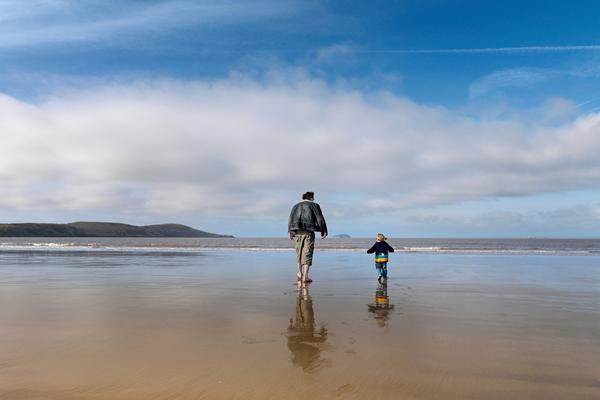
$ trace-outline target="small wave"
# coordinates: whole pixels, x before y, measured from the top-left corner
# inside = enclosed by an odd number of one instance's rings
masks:
[[[290,246],[222,245],[177,246],[152,244],[118,245],[97,243],[53,242],[36,242],[8,243],[0,243],[0,251],[9,252],[51,252],[56,251],[65,252],[107,252],[130,253],[148,252],[191,253],[232,251],[239,252],[293,252],[294,248]],[[454,248],[438,246],[406,246],[397,249],[397,253],[449,254],[473,254],[524,255],[528,254],[535,255],[595,255],[600,254],[600,250],[592,249],[551,249],[495,248]],[[316,251],[331,252],[365,253],[366,249],[362,247],[321,245],[316,247]]]
[[[283,238],[246,238],[222,240],[212,239],[165,238],[0,238],[0,252],[17,251],[33,252],[40,251],[51,252],[55,251],[70,252],[104,252],[139,253],[145,252],[160,253],[241,252],[294,252],[293,242]],[[432,254],[489,254],[508,255],[512,254],[549,255],[600,255],[600,240],[587,240],[571,239],[567,240],[517,239],[469,239],[462,240],[440,239],[405,239],[391,242],[397,253]],[[315,250],[323,252],[354,253],[364,253],[372,244],[372,239],[350,239],[348,240],[337,240],[317,241]]]
[[[405,247],[400,251],[411,252],[438,252],[446,250],[451,250],[449,249],[445,249],[440,247],[434,246],[430,247]]]
[[[24,245],[30,245],[34,247],[43,247],[58,248],[73,247],[77,247],[81,246],[75,243],[30,243]]]

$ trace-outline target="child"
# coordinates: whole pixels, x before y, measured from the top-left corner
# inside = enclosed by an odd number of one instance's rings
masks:
[[[394,252],[394,249],[384,240],[388,239],[381,233],[376,234],[376,243],[366,252],[370,254],[375,252],[375,260],[376,268],[379,274],[378,280],[381,284],[382,280],[387,280],[387,272],[388,252]]]

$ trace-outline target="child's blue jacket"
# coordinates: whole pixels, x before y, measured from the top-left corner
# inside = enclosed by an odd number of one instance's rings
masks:
[[[389,251],[390,252],[394,252],[394,249],[385,241],[379,241],[381,242],[376,242],[368,251],[367,249],[367,253],[383,254],[387,255]]]

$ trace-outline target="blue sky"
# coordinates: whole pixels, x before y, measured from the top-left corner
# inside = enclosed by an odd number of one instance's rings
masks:
[[[380,230],[391,236],[514,236],[597,237],[600,233],[600,136],[600,5],[593,2],[359,1],[81,1],[51,0],[27,2],[0,0],[0,124],[4,145],[0,151],[0,182],[7,193],[0,202],[0,219],[8,222],[33,221],[111,220],[137,223],[182,222],[202,229],[244,236],[278,236],[284,234],[287,211],[304,190],[315,190],[333,232],[367,237]]]

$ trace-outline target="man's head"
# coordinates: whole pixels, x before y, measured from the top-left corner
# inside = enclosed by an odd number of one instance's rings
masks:
[[[302,199],[304,200],[308,200],[313,201],[314,199],[314,192],[306,192],[302,195]]]

